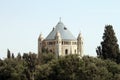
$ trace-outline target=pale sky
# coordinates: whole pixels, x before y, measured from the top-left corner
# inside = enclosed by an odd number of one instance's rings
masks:
[[[84,51],[85,55],[96,56],[96,54],[95,50],[102,40],[103,32],[104,32],[104,28],[106,24],[110,24],[113,25],[114,30],[116,34],[117,38],[119,42],[118,42],[120,45],[120,1],[118,0],[0,0],[0,58],[5,58],[7,54],[7,49],[8,49],[16,55],[17,55],[19,51],[21,53],[25,52],[29,52],[29,51],[37,53],[37,42],[39,34],[41,33],[44,35],[44,39],[47,36],[52,29],[58,22],[60,16],[62,19],[62,21],[66,26],[73,34],[76,38],[77,37],[79,32],[81,32],[83,36],[84,40]]]

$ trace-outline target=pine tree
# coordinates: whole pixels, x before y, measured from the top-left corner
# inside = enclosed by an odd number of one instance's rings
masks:
[[[11,58],[11,54],[9,49],[7,49],[7,58],[10,59]]]
[[[120,52],[119,51],[119,46],[117,42],[118,41],[115,35],[115,33],[113,29],[112,25],[106,25],[105,28],[104,33],[102,39],[103,37],[103,41],[101,42],[101,46],[98,46],[96,51],[98,56],[99,57],[105,59],[110,59],[116,61],[117,61],[117,57],[118,57]]]

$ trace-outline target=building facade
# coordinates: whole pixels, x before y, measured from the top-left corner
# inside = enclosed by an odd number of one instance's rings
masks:
[[[83,53],[83,40],[80,32],[80,34],[79,34],[77,38],[75,38],[72,34],[67,28],[61,21],[61,19],[57,24],[52,30],[49,34],[45,39],[43,37],[41,33],[38,39],[38,56],[39,58],[41,54],[45,52],[53,53],[54,54],[58,57],[59,56],[63,56],[71,54],[79,54],[80,57],[82,57]]]

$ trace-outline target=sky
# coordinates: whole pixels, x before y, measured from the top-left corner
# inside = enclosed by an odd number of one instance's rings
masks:
[[[62,21],[65,25],[72,33],[75,37],[77,37],[79,33],[80,32],[81,32],[84,39],[84,55],[95,56],[96,56],[96,52],[95,50],[97,46],[99,46],[102,39],[103,34],[105,25],[109,25],[107,24],[113,25],[114,30],[116,34],[116,36],[118,40],[118,44],[120,45],[120,1],[118,0],[0,0],[0,58],[6,58],[7,53],[7,49],[10,49],[11,52],[15,54],[15,57],[19,52],[22,54],[28,52],[32,52],[37,53],[38,38],[41,32],[43,34],[44,38],[47,36],[52,29],[59,21],[59,17],[61,17]]]

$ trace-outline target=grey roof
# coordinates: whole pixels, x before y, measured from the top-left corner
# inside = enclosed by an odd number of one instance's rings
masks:
[[[61,35],[62,40],[76,40],[76,39],[72,34],[65,26],[61,21],[59,22],[58,23],[55,27],[54,29],[53,27],[53,29],[46,38],[46,40],[51,40],[55,39],[55,36],[58,31]]]

